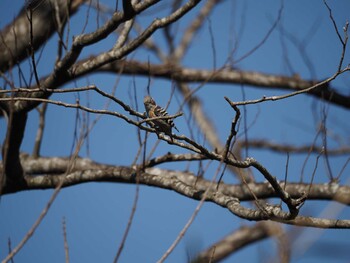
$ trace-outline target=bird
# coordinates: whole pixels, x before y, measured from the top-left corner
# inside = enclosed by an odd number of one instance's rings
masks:
[[[146,112],[148,118],[160,117],[164,117],[169,116],[166,110],[162,107],[158,106],[152,97],[148,95],[147,94],[144,98],[144,104]],[[170,119],[158,119],[150,121],[149,122],[151,126],[157,130],[157,131],[162,132],[167,135],[172,139],[172,128],[174,128],[179,132],[172,119],[168,118]]]

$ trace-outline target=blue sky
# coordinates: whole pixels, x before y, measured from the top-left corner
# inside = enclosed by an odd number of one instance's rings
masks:
[[[62,218],[66,220],[71,262],[111,262],[115,256],[128,220],[135,195],[135,185],[103,183],[90,183],[63,189],[35,234],[15,258],[15,262],[64,262]],[[209,69],[213,67],[213,55],[209,32],[210,26],[215,40],[216,64],[222,66],[230,50],[230,37],[240,43],[234,58],[238,58],[254,47],[264,36],[276,19],[280,6],[279,1],[242,1],[224,1],[213,13],[206,25],[197,36],[183,62],[186,67]],[[198,203],[170,191],[141,186],[137,211],[120,262],[156,262],[169,247],[190,217]],[[306,51],[312,62],[317,79],[327,78],[336,71],[341,51],[341,47],[323,1],[299,1],[285,1],[281,25],[291,35],[300,40],[307,40]],[[267,139],[282,143],[286,142],[298,145],[311,142],[314,136],[317,123],[313,117],[313,108],[319,114],[323,104],[308,96],[302,95],[281,101],[247,106],[247,124],[253,124],[248,133],[248,138]],[[15,247],[35,221],[51,196],[52,190],[16,193],[2,197],[0,205],[0,259],[6,257],[8,237]],[[99,162],[118,165],[130,165],[137,150],[137,130],[123,121],[109,116],[103,116],[91,133],[89,139],[89,158]],[[186,249],[190,247],[195,252],[205,248],[241,226],[252,224],[234,216],[224,209],[208,203],[204,205],[185,237],[170,256],[167,262],[186,262]],[[263,46],[253,54],[236,65],[240,69],[266,73],[291,75],[295,73],[306,79],[311,78],[311,74],[304,62],[303,57],[288,39],[284,39],[293,71],[288,70],[281,42],[281,34],[276,29]],[[226,96],[237,101],[242,100],[242,88],[248,100],[264,96],[284,94],[288,91],[261,89],[246,86],[219,84],[207,84],[196,93],[203,102],[205,111],[213,121],[222,141],[226,139],[234,113],[222,97]],[[42,156],[69,156],[72,145],[75,116],[75,110],[49,105],[42,151]],[[342,246],[349,246],[347,230],[303,230],[303,238],[298,240],[298,245],[302,246],[314,237],[320,235],[305,252],[293,255],[292,262],[330,262],[321,252],[326,243],[330,255],[337,253],[338,257],[331,262],[344,262],[350,252]],[[224,262],[240,261],[259,262],[262,258],[268,260],[275,255],[275,242],[270,239],[244,249]],[[282,181],[284,177],[286,156],[266,151],[249,150],[249,155],[257,159]],[[349,124],[343,121],[349,119],[349,112],[337,106],[331,106],[329,110],[329,128],[343,138],[343,144],[349,145]],[[94,84],[105,91],[111,92],[117,76],[104,74],[95,74],[76,82],[76,86]],[[152,79],[151,93],[160,105],[166,105],[171,91],[172,83],[164,80]],[[0,26],[3,27],[14,18],[20,8],[20,1],[1,0],[0,5]],[[45,55],[38,67],[39,75],[44,76],[53,68],[56,49],[57,37],[44,48]],[[38,123],[37,112],[30,113],[22,148],[23,152],[31,152]],[[350,1],[328,1],[340,29],[349,18]],[[298,181],[305,155],[290,155],[289,181]],[[117,89],[116,95],[128,103],[134,79],[122,76]],[[301,214],[318,216],[329,203],[309,201],[302,209]],[[135,78],[138,106],[143,110],[142,100],[146,92],[147,78]],[[331,84],[340,91],[349,95],[350,74],[346,73]],[[110,48],[114,43],[116,37],[112,36],[87,50],[82,56]],[[72,19],[72,32],[80,32],[84,23],[87,8],[83,7],[80,14]],[[169,152],[185,152],[162,141],[155,154],[159,155]],[[106,100],[93,93],[89,93],[91,108],[102,108]],[[128,57],[145,61],[153,56],[143,50],[137,50]],[[338,173],[348,156],[332,158],[334,173]],[[150,11],[141,17],[145,24],[164,14]],[[77,95],[54,95],[52,99],[73,103]],[[315,179],[316,182],[328,182],[322,163]],[[310,179],[316,156],[312,155],[306,169],[306,180]],[[185,121],[177,119],[176,124],[182,134],[189,134]],[[87,30],[95,30],[95,13],[91,12],[91,17]],[[0,139],[2,143],[5,133],[5,122],[0,118]],[[178,103],[174,99],[167,110],[171,113],[178,111]],[[184,18],[184,22],[191,21],[201,4]],[[339,217],[347,219],[350,215],[348,209],[342,207]],[[186,165],[161,165],[162,168],[183,169]],[[153,40],[163,45],[161,32],[156,32]],[[206,175],[210,179],[217,168],[217,164],[211,166]],[[230,174],[226,174],[224,180],[228,182],[237,182]],[[346,184],[346,174],[350,172],[347,167],[340,182]],[[186,24],[182,22],[179,26],[179,33],[184,31]],[[22,63],[23,70],[28,70],[28,60]],[[151,135],[148,145],[155,143],[155,136]],[[329,144],[333,148],[339,144],[330,139]],[[88,156],[85,145],[80,156]],[[198,164],[191,164],[190,170],[195,172]],[[111,104],[111,109],[121,111],[120,107]],[[350,56],[347,52],[344,63],[349,63]],[[231,28],[238,34],[243,26],[242,34],[236,37]],[[86,103],[86,95],[81,95],[80,100]],[[175,91],[175,97],[181,100],[181,95]],[[301,230],[297,228],[286,227],[290,231]],[[69,83],[64,87],[74,87],[75,83]],[[257,181],[264,181],[258,174]],[[192,89],[199,84],[190,84]]]

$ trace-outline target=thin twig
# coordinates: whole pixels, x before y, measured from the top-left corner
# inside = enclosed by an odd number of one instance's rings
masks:
[[[251,55],[257,50],[265,43],[276,27],[281,19],[284,6],[283,1],[281,1],[281,5],[279,10],[278,11],[278,15],[274,23],[263,38],[258,44],[235,61],[233,62],[236,64],[243,60]]]
[[[332,10],[331,9],[327,3],[326,0],[324,0],[324,3],[327,8],[328,9],[330,18],[332,22],[338,38],[342,45],[342,54],[339,63],[338,68],[338,72],[342,71],[341,70],[345,54],[348,38],[348,31],[349,23],[347,20],[345,26],[344,25],[343,29],[345,36],[343,41],[343,39],[339,32],[337,25],[334,18],[332,14]]]
[[[61,180],[61,181],[57,186],[54,192],[45,207],[36,221],[21,241],[6,257],[1,263],[5,263],[12,259],[23,247],[26,243],[32,236],[37,228],[39,226],[43,219],[46,215],[57,196],[63,184],[64,180]]]
[[[292,97],[300,94],[307,93],[313,90],[321,87],[327,84],[338,77],[341,74],[347,71],[350,71],[350,67],[349,66],[339,71],[341,72],[337,72],[332,76],[323,81],[320,82],[308,88],[300,90],[294,92],[279,96],[269,96],[271,97],[263,96],[262,98],[254,100],[248,100],[239,102],[235,102],[231,105],[244,105],[255,104],[268,101],[275,101],[284,99]]]
[[[210,0],[205,3],[199,12],[191,22],[184,33],[181,40],[177,47],[173,53],[173,57],[178,60],[182,59],[188,50],[192,41],[194,37],[199,31],[203,26],[205,21],[209,16],[214,9],[221,0]]]
[[[41,107],[42,108],[38,108],[39,116],[39,124],[35,140],[33,151],[33,155],[34,157],[38,157],[40,156],[40,152],[43,136],[44,133],[43,133],[45,125],[45,118],[47,107],[47,103],[43,103]]]
[[[204,193],[201,194],[201,198],[199,203],[192,214],[190,218],[178,235],[174,241],[168,249],[157,262],[157,263],[161,263],[165,261],[165,260],[172,252],[183,237],[194,220],[205,202],[207,196],[212,189],[211,189],[214,184],[214,183],[221,168],[222,163],[221,161],[211,181],[209,186]]]
[[[67,238],[66,224],[66,220],[64,216],[62,219],[62,222],[63,235],[64,243],[65,258],[65,262],[68,263],[69,263],[69,248]]]
[[[350,156],[346,161],[343,166],[339,172],[339,173],[335,179],[337,180],[335,181],[339,181],[339,180],[344,171],[346,167],[350,162]]]
[[[11,240],[9,236],[8,241],[8,253],[11,253],[12,249]],[[14,263],[14,259],[12,257],[11,259],[11,263]]]
[[[332,169],[329,161],[328,150],[328,139],[327,118],[329,110],[329,104],[327,105],[323,105],[322,108],[322,117],[321,115],[322,120],[320,126],[321,124],[321,128],[320,128],[322,135],[322,144],[323,148],[322,149],[327,173],[331,182],[332,181],[334,180]]]
[[[138,202],[139,196],[139,172],[136,172],[136,187],[134,200],[130,216],[128,221],[127,226],[125,230],[119,247],[116,255],[113,261],[115,263],[117,262],[122,252],[132,224],[135,214]]]
[[[31,53],[30,51],[31,56],[31,60],[33,68],[33,70],[36,82],[36,84],[40,89],[40,81],[38,76],[36,64],[35,59],[34,47],[33,42],[34,37],[33,34],[33,19],[32,21],[33,15],[33,11],[31,7],[29,7],[26,11],[27,18],[29,22],[30,28],[30,42],[29,42]]]
[[[313,183],[316,172],[317,171],[319,158],[322,156],[322,151],[316,158],[315,166],[314,167],[311,178],[309,185],[308,192],[307,190],[306,196],[308,196],[311,190]]]
[[[83,142],[81,139],[80,141],[77,145],[74,152],[71,157],[70,160],[69,164],[64,175],[58,182],[54,191],[46,205],[37,219],[27,233],[20,242],[6,257],[2,262],[2,263],[6,263],[14,257],[23,247],[30,238],[31,238],[42,221],[47,214],[51,206],[55,200],[59,193],[66,180],[66,176],[71,172],[74,165],[74,161],[77,157]]]
[[[238,131],[237,132],[236,127],[240,118],[241,113],[240,112],[239,108],[237,106],[230,104],[232,108],[234,109],[235,113],[236,113],[234,118],[231,123],[231,127],[230,132],[227,138],[224,148],[223,155],[222,154],[223,162],[227,157],[229,152],[233,145],[231,147],[231,142],[234,136],[236,136]],[[224,174],[225,169],[226,171],[226,165],[225,168],[224,167],[223,172],[220,177],[217,184],[217,189],[219,186],[221,181]],[[227,101],[230,103],[230,100],[226,97],[224,97],[226,101]]]

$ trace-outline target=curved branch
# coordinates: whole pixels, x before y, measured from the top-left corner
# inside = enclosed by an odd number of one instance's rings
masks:
[[[275,75],[250,71],[242,71],[234,69],[224,69],[216,71],[210,70],[190,69],[192,68],[179,67],[169,64],[156,64],[144,63],[136,61],[114,61],[116,62],[106,64],[97,71],[114,72],[130,75],[141,75],[157,77],[183,82],[197,82],[247,85],[261,88],[284,89],[292,91],[299,91],[306,90],[320,81],[314,80],[304,80],[297,76],[292,77],[280,75]],[[337,105],[350,109],[350,97],[339,93],[327,83],[323,84],[316,89],[312,89],[307,93],[316,97]]]
[[[44,181],[34,181],[24,189],[10,190],[5,193],[10,193],[23,190],[32,190],[40,188],[45,189],[52,187],[52,185],[44,183],[47,177],[66,172],[70,158],[52,157],[44,157],[34,158],[26,154],[21,154],[21,162],[27,175],[26,179],[32,181],[32,176],[43,175],[41,177]],[[305,192],[309,191],[308,200],[332,200],[346,205],[350,205],[350,187],[340,185],[335,183],[329,184],[313,184],[310,190],[310,185],[305,183],[290,183],[280,182],[281,187],[285,189],[293,198],[300,198]],[[269,183],[250,183],[246,185],[236,184],[238,185],[221,183],[218,190],[224,194],[235,197],[242,201],[250,201],[255,200],[248,188],[248,186],[258,199],[274,198],[278,197],[276,193]],[[210,186],[210,181],[198,177],[188,172],[173,172],[161,169],[150,170],[159,173],[164,173],[164,177],[174,175],[183,182],[189,185],[196,185],[198,189],[203,191]],[[96,170],[102,170],[115,168],[115,166],[106,165],[94,162],[86,158],[77,158],[74,162],[72,169],[73,171]],[[166,157],[176,161],[198,160],[207,159],[203,155],[191,154],[186,154],[181,157],[175,154],[170,158],[171,154],[149,161],[151,165],[159,159],[159,163],[165,162]],[[90,182],[98,179],[101,181],[111,181],[113,176],[106,174],[101,177],[81,178],[80,182],[76,180],[75,184]],[[0,163],[0,172],[3,168],[2,163]],[[115,181],[118,182],[118,177],[114,177]],[[70,186],[72,182],[65,186]],[[74,179],[79,180],[79,178]]]
[[[210,201],[227,209],[237,216],[249,220],[261,221],[267,219],[293,225],[306,226],[324,228],[350,228],[350,220],[337,220],[297,216],[293,219],[290,219],[290,214],[282,211],[280,207],[266,204],[260,204],[263,209],[256,210],[243,207],[240,203],[240,199],[243,195],[251,200],[255,200],[245,185],[229,185],[221,184],[218,191],[210,190],[205,201]],[[48,189],[55,188],[64,179],[64,183],[62,187],[67,187],[78,184],[89,182],[101,182],[136,183],[136,168],[117,166],[102,165],[83,159],[77,159],[73,171],[66,175],[29,175],[25,176],[26,184],[21,186],[21,188],[6,189],[2,194],[7,194],[25,190],[40,189]],[[167,189],[175,191],[180,194],[196,200],[200,200],[203,194],[208,188],[210,181],[197,177],[187,172],[172,171],[155,168],[147,168],[145,173],[140,174],[139,183],[146,185]],[[321,199],[336,200],[350,205],[350,187],[333,184],[334,185],[314,184],[308,196],[309,199]],[[68,159],[53,158],[37,158],[25,157],[22,162],[24,168],[27,174],[37,174],[44,171],[48,173],[51,170],[43,167],[51,167],[52,171],[59,171],[68,165]],[[268,189],[265,194],[269,192],[270,196],[261,197],[263,198],[280,196],[280,194],[275,192],[270,185],[262,184],[248,184],[252,191],[264,192],[264,188]],[[288,184],[285,191],[289,191],[294,188],[295,192],[299,197],[304,195],[302,189],[310,186],[303,184]],[[280,188],[284,185],[280,183]]]
[[[228,256],[245,247],[259,241],[271,236],[270,224],[267,222],[260,222],[252,226],[243,226],[236,230],[232,233],[228,235],[218,242],[214,244],[209,248],[201,252],[192,262],[197,263],[202,263],[213,262],[211,263],[219,262],[224,259]]]

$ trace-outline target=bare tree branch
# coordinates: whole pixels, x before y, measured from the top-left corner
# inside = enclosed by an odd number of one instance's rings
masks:
[[[305,154],[310,151],[315,154],[320,154],[323,150],[322,146],[310,145],[304,145],[298,146],[290,144],[285,144],[273,142],[268,140],[260,139],[252,139],[246,142],[244,141],[239,141],[236,143],[240,146],[258,149],[269,150],[281,153]],[[350,153],[350,147],[345,145],[332,149],[328,149],[328,155],[342,155]]]
[[[82,74],[86,74],[106,64],[122,58],[140,46],[150,36],[158,29],[176,21],[188,12],[199,3],[200,0],[189,0],[189,1],[169,16],[161,19],[157,19],[139,36],[126,45],[119,49],[113,49],[88,60],[78,65],[73,66],[84,47],[93,44],[106,37],[122,23],[131,18],[118,12],[103,26],[99,29],[92,33],[76,36],[73,42],[72,47],[61,61],[58,62],[54,71],[51,75],[40,81],[40,85],[44,90],[40,92],[29,94],[31,98],[47,98],[52,94],[45,90],[59,86],[73,78],[75,78]],[[37,100],[30,101],[24,101],[16,106],[14,109],[15,112],[20,111],[28,111],[37,106],[39,101]],[[149,1],[144,1],[134,6],[135,15],[139,13],[158,2],[160,0],[147,0]]]
[[[67,236],[66,221],[65,217],[63,217],[62,222],[63,234],[64,244],[65,258],[65,262],[68,263],[69,263],[69,250],[67,238]]]
[[[334,12],[325,0],[323,4],[328,11],[333,28],[340,43],[336,69],[329,69],[334,73],[323,79],[317,79],[318,72],[312,66],[311,57],[302,58],[312,74],[310,79],[280,74],[278,70],[271,74],[234,68],[233,65],[268,44],[267,40],[283,18],[283,3],[276,18],[270,25],[262,40],[252,44],[252,50],[245,46],[239,58],[237,46],[244,33],[232,34],[235,21],[233,14],[245,19],[247,10],[236,5],[223,0],[174,0],[169,2],[157,0],[124,0],[115,2],[116,7],[111,8],[89,1],[82,28],[70,27],[71,18],[86,0],[27,0],[21,12],[0,34],[0,77],[4,80],[0,91],[0,118],[5,116],[7,127],[2,146],[2,160],[0,164],[0,196],[38,189],[56,189],[33,225],[13,250],[9,241],[9,252],[4,262],[13,261],[13,258],[33,235],[62,188],[92,182],[103,182],[136,185],[134,201],[125,231],[114,261],[118,261],[125,245],[136,212],[140,185],[169,190],[190,200],[199,201],[191,216],[161,258],[161,263],[172,253],[191,225],[204,203],[209,202],[236,217],[257,223],[248,227],[241,227],[200,254],[195,262],[218,262],[237,250],[262,239],[269,238],[277,240],[275,258],[286,263],[292,258],[288,234],[281,228],[287,225],[319,228],[350,229],[350,220],[335,215],[306,210],[303,204],[323,200],[329,203],[339,203],[346,208],[350,206],[350,186],[342,180],[346,175],[350,161],[347,133],[348,126],[341,114],[350,108],[350,96],[337,87],[350,71],[350,65],[345,65],[349,22],[340,30]],[[282,138],[282,143],[253,138],[258,117],[251,121],[251,110],[264,111],[267,107],[258,107],[266,101],[280,101],[303,94],[314,98],[311,111],[316,129],[310,141],[296,144]],[[129,165],[118,165],[118,160],[110,166],[77,156],[84,139],[92,138],[91,131],[99,119],[106,115],[126,127],[136,129],[138,145]],[[47,104],[72,109],[76,119],[72,150],[78,145],[70,158],[40,157],[45,119],[45,110]],[[138,106],[140,93],[145,92],[164,96],[170,85],[171,89],[168,104],[175,98],[180,106],[176,114],[149,118]],[[19,153],[27,124],[27,115],[41,103],[39,125],[32,156]],[[149,125],[153,121],[160,119],[173,119],[179,117],[178,122],[186,123],[187,127],[180,133],[166,134]],[[213,111],[211,103],[204,104],[212,98],[196,95],[218,89],[218,85],[207,84],[227,84],[225,91],[233,91],[223,95],[222,105]],[[286,164],[279,164],[252,157],[250,150],[269,150],[280,155],[287,155]],[[94,83],[91,74],[117,75],[112,93],[108,91],[112,85],[107,80],[99,87],[93,85],[85,86],[79,78],[85,77],[87,83]],[[231,123],[225,128],[215,126],[211,118],[229,109],[225,99],[233,109]],[[46,59],[47,47],[53,44],[57,45],[49,73],[41,74],[38,62],[51,63]],[[118,79],[131,76],[133,87],[129,86],[129,102],[123,100],[124,94],[115,92],[116,87],[126,85]],[[205,61],[214,65],[206,69],[190,56],[208,45]],[[223,26],[217,24],[215,19],[225,13],[219,8],[231,6],[231,18]],[[293,71],[290,43],[283,42],[284,59]],[[312,26],[306,38],[296,44],[302,57],[306,46],[313,35]],[[65,257],[69,263],[69,254],[66,225],[64,218],[62,222]],[[292,169],[292,153],[305,158],[304,164],[300,159],[301,172]],[[334,110],[339,116],[331,130],[330,112]],[[260,89],[259,95],[247,94],[250,86]],[[92,16],[96,17],[96,27],[90,31]],[[231,170],[238,178],[222,177]],[[264,96],[261,90],[270,89],[272,95]],[[87,140],[86,147],[86,156],[90,156],[90,146]],[[325,161],[325,167],[319,167],[321,156]],[[242,101],[237,101],[237,92],[242,93]],[[316,154],[316,160],[311,164],[311,154]],[[205,45],[196,42],[198,38],[206,41]],[[91,125],[90,114],[97,116]],[[26,58],[29,68],[22,66]],[[71,82],[74,88],[63,86]],[[212,172],[212,165],[217,166],[216,172]],[[167,165],[177,168],[170,170],[166,169]],[[240,134],[244,134],[244,141],[240,141]],[[236,43],[226,45],[225,40]],[[71,34],[77,34],[70,42]],[[54,34],[58,41],[50,39]],[[65,99],[75,97],[74,102]],[[304,172],[310,175],[304,180]],[[280,30],[288,33],[287,27]],[[25,144],[23,150],[30,151]],[[243,124],[244,131],[238,131]],[[222,47],[232,50],[222,51]],[[140,54],[139,50],[149,52]],[[122,4],[122,11],[117,11]]]
[[[159,77],[184,82],[199,82],[212,83],[235,84],[242,84],[249,85],[260,88],[283,89],[309,94],[316,97],[346,108],[350,108],[349,96],[343,95],[339,93],[333,88],[330,87],[329,83],[332,79],[328,81],[306,80],[301,79],[295,76],[291,77],[279,75],[266,74],[257,72],[243,71],[232,69],[225,69],[217,71],[194,69],[170,65],[159,65],[136,62],[137,61],[127,61],[123,62],[116,62],[107,64],[98,70],[109,72],[120,72],[122,64],[124,67],[122,73],[124,74],[151,75],[155,77]],[[308,88],[313,87],[315,83],[323,83],[315,88],[307,90]],[[343,71],[349,71],[346,67]]]
[[[40,4],[33,9],[32,16],[32,25],[36,25],[33,27],[32,42],[30,35],[30,29],[26,13],[27,12],[26,7],[23,8],[14,21],[3,29],[0,34],[0,50],[2,50],[2,54],[0,57],[0,71],[5,72],[10,68],[19,63],[30,55],[30,45],[32,46],[34,51],[36,50],[55,33],[57,29],[56,26],[54,5],[57,4],[59,13],[58,15],[61,21],[65,21],[70,16],[77,12],[79,8],[84,2],[84,0],[73,0],[69,1],[61,0],[43,0]],[[68,9],[64,6],[68,6],[69,14],[65,11]]]
[[[291,214],[282,211],[280,207],[263,204],[264,210],[262,211],[245,208],[239,204],[239,201],[250,200],[254,200],[250,192],[254,191],[259,198],[263,199],[271,197],[281,197],[281,193],[278,192],[268,184],[264,183],[259,184],[249,183],[249,191],[245,186],[239,185],[238,186],[222,184],[219,186],[218,191],[209,192],[205,200],[212,202],[227,209],[237,216],[250,220],[255,220],[259,221],[268,219],[288,224],[324,228],[350,228],[350,223],[346,220],[336,220],[297,216],[290,220]],[[20,188],[8,189],[3,194],[13,193],[22,190],[55,188],[62,180],[62,176],[65,178],[62,187],[66,187],[87,182],[104,182],[135,183],[135,168],[102,165],[99,169],[99,165],[90,161],[83,159],[77,159],[75,163],[72,167],[73,171],[67,175],[38,175],[33,176],[29,175],[25,176],[26,184]],[[177,172],[155,168],[150,168],[140,175],[139,182],[141,184],[173,190],[183,195],[196,200],[200,200],[211,182],[197,177],[187,172]],[[309,199],[334,200],[345,204],[350,205],[350,187],[336,184],[325,185],[323,184],[313,184],[307,197]],[[33,165],[23,165],[26,167],[32,167],[33,171],[26,171],[27,174],[38,174],[38,171],[45,172],[42,167],[52,167],[51,169],[57,171],[62,168],[67,167],[64,164],[68,165],[68,159],[62,160],[58,158],[34,158],[27,157],[23,160],[23,164],[29,161]],[[309,184],[297,184],[289,183],[284,187],[284,183],[279,183],[278,188],[283,188],[287,194],[297,200],[304,197],[305,192],[310,188]],[[80,166],[85,168],[79,170],[75,168]],[[59,166],[56,169],[56,162]]]
[[[45,118],[47,107],[47,103],[43,103],[41,108],[38,108],[39,118],[39,124],[36,137],[35,140],[35,142],[33,150],[33,157],[39,157],[40,153],[41,146],[42,142],[44,129],[45,125]]]
[[[55,186],[59,179],[55,174],[61,174],[65,172],[69,163],[70,158],[44,157],[34,158],[23,154],[21,158],[21,162],[26,169],[25,171],[27,184],[20,189],[12,188],[2,194],[6,194],[24,190],[45,189],[49,189]],[[77,172],[76,177],[70,175],[71,181],[67,181],[64,187],[92,181],[111,181],[118,182],[118,177],[120,182],[124,182],[121,175],[116,176],[116,173],[108,175],[107,171],[115,166],[104,165],[94,162],[89,159],[77,158],[72,165],[72,171],[79,171],[90,170],[91,177],[79,177]],[[350,206],[350,187],[333,183],[331,184],[313,184],[308,195],[308,200],[333,200]],[[246,186],[236,185],[221,184],[218,190],[227,195],[236,197],[242,201],[250,201],[254,199],[248,190]],[[190,173],[182,172],[171,173],[170,171],[159,169],[155,169],[151,171],[165,172],[163,174],[171,176],[175,174],[180,180],[189,185],[195,185],[197,181],[198,189],[207,189],[209,186],[206,180],[198,178]],[[278,197],[273,188],[267,183],[248,183],[249,187],[259,199],[264,199]],[[308,183],[296,183],[288,182],[287,184],[280,182],[282,188],[295,198],[300,198],[303,194],[309,190],[310,186]],[[185,155],[182,161],[193,160],[200,160],[202,155],[189,155]],[[116,171],[120,168],[120,173],[125,172],[132,174],[133,168],[121,167],[119,168],[115,167]],[[97,173],[102,170],[107,170],[102,176]],[[1,163],[0,171],[4,168]],[[172,159],[176,160],[176,155]],[[97,172],[94,176],[93,171]],[[131,184],[134,181],[130,180]]]
[[[5,140],[2,149],[2,153],[4,169],[0,174],[1,175],[0,186],[0,194],[7,187],[15,187],[23,185],[25,182],[23,178],[24,174],[19,155],[20,151],[20,148],[24,134],[27,118],[27,113],[14,113],[10,110]]]
[[[241,227],[214,244],[210,247],[203,251],[191,262],[196,263],[202,263],[213,262],[211,263],[219,262],[227,257],[233,253],[247,246],[264,239],[270,237],[270,232],[269,228],[271,227],[269,222],[260,222],[252,226],[245,226]]]

